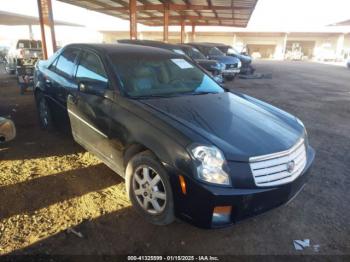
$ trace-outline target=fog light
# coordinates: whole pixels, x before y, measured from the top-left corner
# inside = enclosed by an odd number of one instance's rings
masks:
[[[212,224],[218,225],[222,224],[226,224],[230,222],[231,218],[231,214],[232,208],[231,206],[216,206],[213,211]]]

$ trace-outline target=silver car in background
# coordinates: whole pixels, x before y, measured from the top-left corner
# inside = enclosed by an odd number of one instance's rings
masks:
[[[0,144],[6,142],[13,140],[16,136],[16,129],[14,124],[12,120],[1,117],[0,118]]]

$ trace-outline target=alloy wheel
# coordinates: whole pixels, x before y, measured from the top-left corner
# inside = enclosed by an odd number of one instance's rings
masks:
[[[142,208],[147,212],[153,215],[158,215],[163,212],[166,206],[166,198],[167,198],[165,186],[160,175],[153,169],[151,167],[143,165],[137,168],[133,176],[132,187],[137,201]]]

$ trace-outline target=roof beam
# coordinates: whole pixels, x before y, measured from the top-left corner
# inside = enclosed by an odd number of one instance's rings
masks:
[[[190,5],[176,4],[169,4],[169,9],[173,11],[203,11],[210,10],[208,11],[215,10],[227,10],[231,7],[227,6],[220,6],[210,5],[212,6],[204,5],[194,5],[188,4]],[[162,4],[145,4],[143,5],[138,5],[137,7],[137,11],[158,11],[162,12],[164,9],[164,5]],[[117,11],[122,12],[129,11],[127,7],[103,7],[99,8],[88,8],[95,11]],[[236,7],[233,9],[238,10],[250,10],[250,8],[248,7]]]
[[[194,16],[190,16],[186,15],[188,16],[169,16],[169,20],[193,20],[194,22],[198,20],[213,21],[217,21],[218,23],[221,21],[232,21],[232,18],[222,18],[208,17],[200,16],[202,17]],[[161,17],[146,17],[148,18],[143,17],[141,18],[139,18],[138,21],[161,21],[164,19]],[[246,19],[240,19],[236,18],[235,21],[246,21]]]
[[[218,22],[214,23],[208,22],[197,22],[195,23],[191,21],[192,22],[184,22],[184,25],[187,26],[193,26],[191,25],[200,26],[226,26],[241,27],[245,27],[245,25],[244,24],[240,24],[232,23],[224,24],[220,25]],[[147,21],[148,22],[143,22],[144,25],[153,26],[159,26],[159,23],[154,23]],[[175,21],[169,21],[169,26],[178,26],[180,22],[179,21],[173,22]]]

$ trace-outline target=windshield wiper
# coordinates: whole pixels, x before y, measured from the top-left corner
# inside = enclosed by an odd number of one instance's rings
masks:
[[[159,98],[168,98],[177,96],[188,95],[201,95],[212,94],[216,94],[219,92],[204,92],[206,91],[196,92],[191,91],[189,92],[172,93],[166,94],[153,94],[138,96],[130,96],[130,98],[135,99],[142,99]]]
[[[134,96],[130,96],[130,98],[135,99],[142,99],[157,98],[167,98],[173,96],[171,95],[167,95],[163,94],[165,95],[155,94],[150,94],[150,95]]]
[[[218,94],[218,92],[201,91],[198,92],[194,91],[190,91],[192,92],[187,92],[179,93],[179,95],[199,95],[214,94]]]

